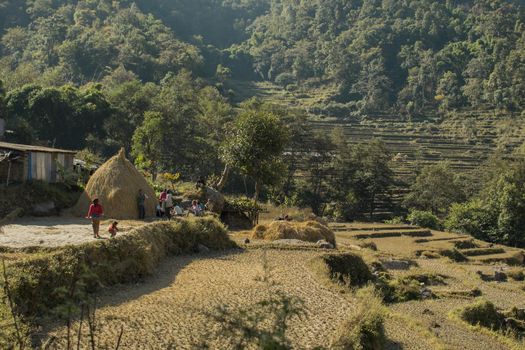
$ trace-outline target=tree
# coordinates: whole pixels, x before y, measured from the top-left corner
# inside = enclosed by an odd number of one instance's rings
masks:
[[[13,124],[15,133],[22,135],[30,134],[29,141],[23,135],[21,142],[36,141],[45,142],[53,146],[74,149],[81,149],[85,147],[89,138],[99,142],[105,138],[104,127],[104,118],[111,117],[113,110],[101,91],[100,85],[94,84],[88,84],[80,89],[66,85],[60,88],[50,87],[45,88],[34,85],[27,85],[21,88],[12,90],[8,93],[6,98],[8,122]]]
[[[357,164],[357,170],[354,176],[356,187],[355,191],[361,199],[364,205],[368,210],[369,215],[371,220],[376,208],[378,199],[381,195],[388,198],[388,193],[389,187],[393,185],[394,180],[393,178],[394,174],[390,167],[391,154],[387,149],[385,143],[377,138],[369,142],[360,144],[355,147],[353,158]]]
[[[221,157],[226,164],[238,169],[241,173],[254,179],[255,183],[254,201],[258,200],[263,184],[269,185],[277,183],[284,174],[282,159],[283,154],[288,138],[287,128],[281,122],[279,116],[270,110],[271,108],[255,100],[251,100],[243,104],[242,110],[234,123],[232,132],[226,139],[222,147]]]
[[[464,104],[462,93],[460,89],[461,85],[458,78],[456,74],[450,71],[447,71],[438,82],[436,100],[439,100],[441,104],[440,106],[440,110],[445,111],[452,109],[457,108]]]
[[[450,168],[448,164],[444,163],[438,163],[440,164],[430,165],[423,168],[410,188],[410,191],[404,199],[404,204],[407,208],[427,211],[431,211],[435,215],[442,217],[446,215],[450,207],[454,203],[460,203],[466,200],[462,187],[457,178]]]
[[[372,218],[380,196],[387,197],[389,187],[393,184],[393,172],[390,167],[391,156],[385,145],[381,140],[375,139],[364,143],[350,144],[340,129],[336,131],[332,137],[337,151],[332,164],[334,175],[330,182],[331,198],[343,208],[345,219],[352,219],[359,214],[366,213]]]
[[[144,116],[144,120],[141,126],[136,129],[133,137],[132,154],[135,158],[135,163],[138,167],[146,170],[150,172],[154,181],[159,170],[158,167],[165,148],[165,124],[164,119],[161,113],[148,111]]]

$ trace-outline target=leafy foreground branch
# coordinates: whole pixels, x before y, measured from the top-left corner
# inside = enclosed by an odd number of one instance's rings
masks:
[[[357,292],[357,299],[359,306],[358,312],[352,317],[341,325],[338,331],[332,347],[336,349],[353,350],[366,349],[377,350],[384,349],[387,340],[385,334],[384,325],[385,309],[382,303],[382,297],[375,289],[373,284],[363,288]]]
[[[261,293],[268,295],[265,299],[241,309],[236,310],[224,305],[219,307],[214,311],[206,315],[211,319],[222,326],[217,330],[215,337],[225,338],[224,348],[237,349],[244,349],[248,346],[255,344],[261,349],[268,349],[283,350],[292,348],[290,340],[287,336],[290,321],[294,318],[300,318],[305,315],[304,304],[303,300],[297,297],[287,295],[272,278],[272,271],[267,259],[266,251],[263,251],[262,262],[263,273],[259,280],[262,284]],[[213,348],[209,343],[199,344],[203,348]]]

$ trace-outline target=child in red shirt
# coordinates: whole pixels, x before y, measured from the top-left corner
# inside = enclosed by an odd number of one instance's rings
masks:
[[[119,231],[117,226],[119,222],[115,221],[113,223],[112,222],[108,228],[108,232],[110,233],[110,237],[113,238],[115,237],[117,232]]]

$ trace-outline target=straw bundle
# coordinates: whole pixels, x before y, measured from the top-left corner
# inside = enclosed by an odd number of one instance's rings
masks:
[[[110,159],[95,172],[90,179],[74,210],[75,214],[80,215],[85,215],[89,207],[90,203],[94,198],[98,198],[105,211],[105,216],[116,219],[133,219],[138,218],[137,194],[140,188],[147,197],[145,202],[146,216],[155,216],[156,197],[153,190],[146,180],[126,157],[123,148],[118,154]]]
[[[253,229],[252,237],[258,239],[270,240],[289,239],[298,239],[303,241],[314,242],[321,240],[325,240],[335,245],[335,237],[333,231],[326,226],[316,221],[297,222],[281,221],[274,221],[269,226],[259,225]]]

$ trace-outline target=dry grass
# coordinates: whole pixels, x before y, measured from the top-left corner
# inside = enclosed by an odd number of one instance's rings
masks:
[[[282,239],[297,239],[309,242],[316,242],[320,240],[325,240],[331,243],[335,246],[335,237],[333,231],[326,226],[316,221],[297,222],[285,221],[275,221],[267,225],[259,225],[254,228],[252,235],[253,239],[260,239],[272,241]]]
[[[112,344],[122,324],[124,327],[122,349],[195,349],[205,341],[210,349],[235,348],[227,345],[236,340],[221,332],[223,325],[209,315],[220,306],[235,314],[269,298],[277,287],[288,297],[302,299],[304,315],[300,318],[289,319],[286,335],[295,349],[312,349],[318,347],[327,347],[338,326],[354,313],[355,304],[343,295],[331,291],[312,277],[305,264],[319,253],[314,252],[269,250],[265,252],[257,250],[213,255],[199,258],[187,256],[171,258],[162,264],[157,274],[144,283],[111,289],[102,295],[98,312],[100,343],[102,349],[105,341]],[[50,336],[58,336],[57,349],[64,349],[65,328],[50,331]],[[268,287],[264,281],[265,271],[269,271],[270,279],[275,286]],[[251,343],[242,348],[255,349],[256,345]],[[259,324],[262,329],[266,329],[266,324]],[[87,342],[82,344],[82,348],[87,348]],[[78,330],[78,322],[72,327]],[[261,258],[265,254],[267,263]]]
[[[335,340],[330,348],[349,350],[365,349],[370,350],[381,350],[385,348],[386,340],[384,325],[385,309],[380,296],[371,285],[357,292],[357,300],[359,307],[358,312],[340,326],[337,332]]]
[[[138,218],[137,196],[139,189],[142,189],[147,198],[145,202],[146,216],[151,217],[155,215],[156,197],[154,190],[150,187],[146,180],[126,157],[122,149],[118,155],[114,156],[104,164],[93,174],[73,211],[77,215],[86,215],[90,203],[93,199],[98,198],[105,211],[105,216],[116,219],[131,219]]]

